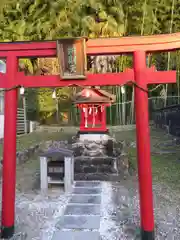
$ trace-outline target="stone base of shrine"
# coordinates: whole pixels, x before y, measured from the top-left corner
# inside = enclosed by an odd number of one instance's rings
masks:
[[[75,180],[83,180],[98,181],[96,180],[105,181],[117,181],[120,179],[120,175],[118,172],[118,170],[115,165],[116,160],[115,158],[106,156],[102,157],[95,157],[77,156],[79,157],[75,157],[75,175],[74,173]]]
[[[106,133],[83,133],[79,132],[74,140],[74,142],[72,145],[72,149],[74,150],[75,162],[75,180],[92,180],[113,181],[117,181],[123,178],[127,175],[128,171],[128,164],[126,164],[126,159],[122,155],[122,150],[123,146],[121,142],[117,142],[115,138],[113,138],[110,134]]]

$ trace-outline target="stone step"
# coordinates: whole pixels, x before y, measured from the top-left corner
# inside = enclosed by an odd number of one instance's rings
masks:
[[[71,203],[84,204],[101,204],[101,196],[96,194],[97,195],[85,195],[75,194],[77,195],[73,195],[69,202],[71,205]]]
[[[76,181],[74,186],[77,187],[89,187],[87,188],[92,187],[101,187],[101,182],[99,181],[90,181],[92,182],[88,181],[89,182],[85,181]]]
[[[117,172],[113,167],[115,159],[111,157],[104,157],[106,158],[98,157],[91,158],[87,157],[76,157],[75,160],[75,169],[74,167],[75,173],[75,180],[93,180],[108,181],[113,178],[108,177],[112,174],[117,174]]]
[[[96,188],[92,187],[84,187],[86,188],[80,187],[75,187],[72,192],[72,194],[80,194],[85,195],[89,194],[90,195],[101,194],[101,188],[99,187]]]
[[[103,151],[99,151],[95,150],[97,151],[84,151],[83,154],[84,156],[91,157],[100,157],[108,155],[107,154],[107,153]]]
[[[115,160],[111,157],[92,157],[82,156],[80,157],[75,157],[75,164],[80,165],[84,164],[89,165],[101,165],[99,164],[108,165],[112,165],[112,164],[114,161]]]
[[[115,173],[115,171],[112,166],[104,165],[76,165],[75,163],[75,167],[74,169],[75,173]]]
[[[108,181],[117,182],[124,179],[124,175],[113,174],[99,173],[75,173],[75,180],[78,181]]]
[[[85,229],[90,229],[88,230],[95,229],[99,229],[100,227],[100,216],[74,216],[64,215],[66,216],[62,216],[56,225],[56,228],[60,230],[63,229],[78,229],[76,230]]]
[[[73,231],[56,231],[53,236],[52,240],[62,240],[60,239],[65,240],[100,240],[100,233],[97,231],[75,231],[71,230]]]
[[[100,205],[96,205],[92,204],[94,205],[84,204],[71,204],[67,205],[67,206],[65,210],[64,215],[75,215],[82,216],[87,215],[85,216],[90,215],[100,215]]]

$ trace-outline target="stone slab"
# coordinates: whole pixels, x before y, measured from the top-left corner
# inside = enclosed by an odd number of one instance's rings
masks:
[[[99,133],[100,134],[94,133],[94,134],[92,133],[90,134],[80,134],[79,136],[79,140],[83,142],[86,141],[93,141],[91,142],[96,141],[106,141],[111,137],[107,134]]]
[[[81,188],[75,187],[73,191],[73,194],[100,194],[102,190],[101,188]]]
[[[94,173],[88,174],[90,173],[86,174],[88,173],[84,174],[86,173],[75,173],[75,180],[81,181],[79,180],[89,181],[87,180],[91,181],[95,180],[106,181],[113,181],[111,180],[112,172],[111,174],[101,173]],[[115,181],[119,181],[119,175],[118,177]]]
[[[67,206],[65,210],[64,215],[100,215],[100,206],[98,205],[89,205],[85,204],[87,205],[82,204],[78,205],[80,204],[70,204],[72,205],[67,205]]]
[[[72,197],[69,202],[72,203],[78,203],[87,204],[85,203],[90,204],[100,204],[101,202],[101,196],[99,195],[81,195],[80,194],[76,195],[72,196]]]
[[[65,215],[67,216],[62,216],[56,225],[56,228],[61,229],[99,229],[100,227],[100,216],[73,216]]]
[[[101,184],[100,181],[78,181],[75,183],[75,187],[100,187]]]
[[[62,240],[60,239],[65,240],[100,240],[100,233],[98,232],[94,232],[90,231],[86,232],[80,231],[82,232],[74,231],[56,231],[53,236],[52,240]]]

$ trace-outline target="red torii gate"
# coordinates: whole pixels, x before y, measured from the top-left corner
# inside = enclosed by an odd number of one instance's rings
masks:
[[[144,240],[154,240],[154,222],[153,207],[152,184],[151,162],[150,153],[150,138],[148,118],[148,97],[147,84],[172,83],[176,83],[176,71],[157,72],[152,68],[146,68],[146,53],[157,51],[180,49],[180,33],[168,35],[160,35],[137,37],[131,37],[106,39],[89,39],[86,44],[88,55],[103,55],[125,53],[133,53],[134,63],[134,69],[120,73],[94,74],[88,74],[86,80],[63,80],[58,76],[26,76],[22,73],[18,72],[18,58],[29,57],[56,57],[56,41],[46,42],[27,42],[5,43],[0,43],[0,58],[6,58],[7,70],[6,74],[0,74],[0,88],[5,88],[5,114],[4,137],[3,168],[2,201],[2,221],[1,232],[3,238],[8,238],[12,236],[14,232],[15,204],[16,172],[16,127],[17,105],[17,92],[18,86],[22,86],[26,88],[43,87],[61,87],[71,85],[91,86],[118,85],[123,85],[130,81],[134,82],[136,86],[135,91],[136,121],[137,139],[138,167],[139,182],[141,221],[141,238]]]

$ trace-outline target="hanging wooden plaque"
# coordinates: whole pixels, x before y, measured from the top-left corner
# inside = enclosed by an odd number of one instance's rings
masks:
[[[57,56],[59,61],[60,71],[60,75],[62,80],[81,79],[85,79],[86,77],[86,65],[87,67],[86,58],[86,39],[84,38],[73,38],[69,39],[63,39],[57,40]]]

